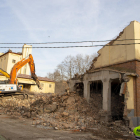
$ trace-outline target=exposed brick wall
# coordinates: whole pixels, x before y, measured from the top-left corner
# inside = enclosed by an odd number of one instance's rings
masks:
[[[113,67],[118,67],[131,69],[135,71],[136,71],[136,61],[132,61],[128,62],[119,64],[113,65]]]
[[[131,70],[135,72],[136,72],[136,60],[133,61],[125,62],[124,63],[116,64],[109,66],[106,68],[112,67],[121,68],[125,68],[129,70]]]
[[[137,61],[140,62],[137,60],[133,60],[129,61],[116,64],[106,66],[98,68],[92,68],[94,69],[90,70],[89,71],[93,72],[91,71],[103,69],[105,68],[108,68],[117,70],[125,72],[126,70],[126,72],[130,72],[135,73],[136,71],[136,63]]]
[[[136,103],[136,115],[139,116],[140,116],[140,66],[140,62],[138,61],[136,61],[136,72],[139,76],[137,79],[136,77],[136,87],[135,85],[136,89],[135,101]]]

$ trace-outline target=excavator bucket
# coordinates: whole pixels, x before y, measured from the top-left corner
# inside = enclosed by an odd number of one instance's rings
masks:
[[[38,87],[38,88],[42,90],[42,88],[38,79],[35,73],[31,75],[33,76],[32,77],[33,79],[36,83]]]

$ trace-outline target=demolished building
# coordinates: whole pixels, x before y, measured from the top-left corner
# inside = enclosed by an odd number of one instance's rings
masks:
[[[117,120],[121,119],[130,120],[129,123],[134,126],[140,125],[140,76],[139,78],[140,72],[140,23],[136,21],[132,21],[119,35],[119,36],[107,44],[102,48],[98,52],[99,55],[93,61],[93,63],[90,68],[85,74],[81,76],[77,76],[70,80],[69,79],[69,83],[70,91],[80,90],[79,94],[86,98],[89,103],[91,96],[95,94],[100,94],[102,98],[102,111],[101,115],[102,119],[109,121],[111,119]]]

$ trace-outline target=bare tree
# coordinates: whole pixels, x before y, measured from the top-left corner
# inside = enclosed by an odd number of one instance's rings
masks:
[[[54,73],[49,73],[51,72],[47,73],[47,76],[46,77],[52,80],[54,80]]]
[[[97,55],[98,54],[88,55],[83,56],[82,54],[78,54],[78,56],[77,54],[74,60],[75,64],[75,73],[78,73],[80,76],[80,74],[84,74],[85,73],[88,68],[89,70],[90,65],[91,67],[92,61]]]
[[[62,81],[70,79],[77,73],[80,75],[85,73],[90,67],[92,63],[92,61],[97,55],[98,54],[88,55],[83,56],[82,54],[78,54],[74,57],[70,55],[68,56],[67,56],[61,64],[59,64],[53,73],[48,73],[47,76],[49,78],[56,81]]]
[[[60,75],[60,79],[58,80],[63,81],[66,79],[65,74],[64,65],[63,64],[59,64],[57,67],[58,72],[59,70]]]
[[[73,57],[70,55],[66,57],[62,63],[64,70],[66,79],[71,79],[74,75],[74,57]]]
[[[87,69],[88,70],[90,67],[92,63],[92,61],[96,56],[97,58],[97,54],[95,53],[91,55],[86,55],[84,59],[84,64],[85,68],[84,66],[84,71],[85,73]]]
[[[60,81],[61,77],[61,75],[58,69],[57,68],[54,72],[54,80],[56,81]]]
[[[47,78],[48,78],[55,81],[61,81],[61,75],[58,69],[56,69],[53,73],[49,73],[47,74]]]
[[[82,54],[77,54],[74,61],[75,73],[82,74],[84,71],[83,72],[84,68],[84,58]]]

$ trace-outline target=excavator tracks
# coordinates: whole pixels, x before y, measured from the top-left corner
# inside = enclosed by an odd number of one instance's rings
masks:
[[[18,96],[22,95],[23,97],[23,99],[28,99],[28,94],[24,93],[9,93],[5,94],[0,94],[0,98],[8,97],[9,96],[13,97],[14,96]]]

